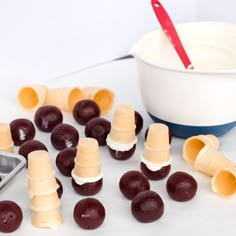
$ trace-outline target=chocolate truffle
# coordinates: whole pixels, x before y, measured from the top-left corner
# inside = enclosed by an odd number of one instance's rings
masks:
[[[0,201],[0,232],[6,233],[10,233],[13,232],[18,229],[22,222],[23,218],[23,214],[21,209],[19,205],[16,203],[12,201],[4,200],[5,201]]]
[[[86,198],[81,200],[75,205],[73,215],[75,221],[81,228],[89,230],[97,228],[104,222],[105,216],[105,209],[101,202],[98,200],[94,198]]]
[[[61,182],[57,177],[56,180],[56,181],[59,186],[59,188],[57,190],[58,197],[61,198],[63,194],[63,186]]]

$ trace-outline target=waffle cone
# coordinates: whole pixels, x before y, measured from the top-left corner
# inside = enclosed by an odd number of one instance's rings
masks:
[[[212,161],[209,166],[208,170],[208,174],[211,176],[213,176],[217,171],[218,170],[224,168],[236,168],[236,165],[233,163],[227,158],[222,154],[221,153],[217,153],[214,157]]]
[[[101,165],[99,164],[92,166],[83,166],[76,163],[75,162],[75,166],[73,170],[74,174],[79,177],[95,177],[101,174]]]
[[[213,191],[217,193],[219,196],[227,198],[231,197],[235,194],[236,190],[236,170],[231,168],[223,168],[217,170],[212,179],[212,187]]]
[[[75,105],[78,101],[82,100],[83,96],[81,89],[78,87],[68,88],[70,87],[66,87],[62,88],[48,89],[48,90],[45,102],[46,104],[51,105],[57,106],[59,108],[66,111],[72,111]]]
[[[83,95],[83,97],[86,99],[91,99],[95,101],[98,105],[100,108],[102,116],[103,115],[107,114],[111,109],[114,102],[114,93],[110,90],[106,88],[92,87],[86,87],[82,89]]]
[[[129,105],[123,104],[119,104],[116,108],[114,114],[111,125],[112,128],[118,131],[128,132],[132,130],[135,130],[136,127],[135,122],[135,112],[133,108]]]
[[[109,138],[113,141],[118,143],[122,143],[127,144],[134,142],[136,139],[135,128],[134,130],[126,131],[121,131],[116,129],[112,127],[111,128],[109,135]]]
[[[48,178],[54,175],[54,171],[51,163],[49,157],[48,152],[44,150],[38,150],[36,151],[30,152],[28,155],[28,177],[31,179],[41,179]]]
[[[34,111],[44,104],[47,92],[47,87],[44,85],[39,84],[35,84],[35,85],[28,86],[24,86],[19,89],[17,96],[17,100],[20,106],[25,110],[30,111]]]
[[[53,229],[58,227],[63,221],[62,215],[61,214],[59,208],[54,209],[49,211],[32,211],[32,225],[36,226],[34,227],[45,228],[51,228]]]
[[[145,160],[154,164],[159,164],[167,162],[170,160],[170,152],[169,148],[164,150],[159,150],[151,148],[147,146],[146,147],[146,142],[144,146],[145,146],[143,156]]]
[[[49,195],[56,191],[59,187],[59,186],[56,181],[56,179],[54,176],[48,178],[32,180],[33,179],[28,178],[28,192],[31,197],[36,196],[45,195]]]
[[[13,143],[10,127],[10,125],[6,123],[1,122],[0,125],[0,150],[5,151],[12,152],[13,150]]]
[[[13,145],[7,148],[0,148],[0,151],[8,152],[13,153],[14,151]]]
[[[78,143],[76,156],[74,160],[76,165],[76,163],[83,166],[92,167],[97,165],[100,161],[99,148],[97,140],[93,138],[81,138]]]
[[[38,212],[44,211],[48,211],[59,208],[61,203],[61,202],[58,196],[57,192],[53,192],[53,193],[49,195],[45,195],[35,196],[31,199],[30,206],[30,208],[34,211],[40,211]]]
[[[218,149],[219,145],[219,142],[217,138],[213,135],[199,135],[197,136],[193,136],[189,138],[184,142],[183,149],[183,158],[188,164],[193,165],[199,152],[201,151],[201,149],[207,145],[208,145],[216,149]]]

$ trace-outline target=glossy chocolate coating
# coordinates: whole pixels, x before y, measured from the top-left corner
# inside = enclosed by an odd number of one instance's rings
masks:
[[[62,150],[66,148],[75,147],[77,146],[79,139],[79,134],[76,128],[69,124],[67,124],[63,123],[58,125],[52,130],[51,137],[51,142],[54,148],[58,150]]]
[[[16,119],[10,122],[10,127],[12,138],[13,141],[15,146],[19,146],[25,142],[29,140],[31,140],[35,137],[36,131],[33,123],[28,119],[22,118],[18,118],[20,119]]]
[[[76,121],[80,124],[82,125],[86,125],[87,122],[92,119],[100,116],[100,109],[98,105],[95,101],[88,99],[84,99],[76,103],[73,109],[73,116]]]
[[[85,128],[85,136],[93,138],[97,140],[99,145],[101,146],[105,146],[106,144],[106,139],[108,134],[109,134],[111,127],[111,122],[101,117],[96,117],[87,122]]]
[[[61,182],[57,177],[56,180],[56,181],[59,186],[59,188],[57,190],[58,197],[61,198],[63,194],[63,186]]]
[[[34,122],[37,128],[42,131],[45,132],[51,132],[56,125],[61,124],[63,120],[63,116],[62,113],[58,107],[51,105],[46,105],[39,107],[35,114],[34,118]]]
[[[197,182],[192,176],[185,172],[180,171],[173,173],[168,179],[166,184],[166,188],[169,195],[174,200],[182,202],[191,200],[196,194],[198,185],[197,186]]]
[[[28,161],[28,154],[33,151],[39,150],[43,150],[48,151],[47,147],[41,142],[37,140],[29,140],[22,144],[19,148],[18,153],[26,158],[26,161]],[[26,163],[26,167],[28,166]]]
[[[75,221],[81,228],[89,230],[97,228],[104,222],[105,216],[106,214],[105,209],[101,202],[94,198],[87,198],[83,199],[78,202],[77,203],[74,208],[73,215]]]
[[[145,223],[152,222],[158,219],[163,215],[164,211],[164,204],[162,199],[159,194],[153,191],[151,191],[147,190],[139,193],[134,197],[131,203],[131,211],[133,216],[139,221]]]
[[[23,218],[23,214],[21,209],[19,205],[16,203],[12,201],[8,201],[6,200],[4,201],[0,201],[0,232],[6,233],[10,233],[13,232],[18,229],[22,222]]]
[[[135,112],[135,121],[136,127],[135,132],[137,136],[141,131],[143,127],[143,119],[140,113],[136,111]]]
[[[153,180],[161,180],[166,177],[169,173],[171,169],[171,165],[168,165],[163,167],[159,170],[155,171],[153,171],[148,168],[145,163],[142,162],[141,161],[140,166],[142,172],[148,179]]]
[[[72,147],[73,148],[66,148],[62,150],[57,154],[56,159],[56,165],[58,169],[62,175],[70,177],[71,175],[71,171],[73,170],[74,166],[74,159],[76,156],[77,149]]]
[[[119,182],[119,187],[122,194],[127,198],[131,200],[140,192],[147,190],[150,190],[150,185],[148,180],[141,172],[134,170],[130,171],[129,171],[122,175]]]
[[[136,143],[130,150],[126,151],[117,151],[113,149],[112,149],[108,146],[107,145],[110,154],[114,159],[119,160],[126,160],[130,158],[134,153],[136,148]]]
[[[97,181],[89,183],[86,183],[82,185],[78,185],[74,180],[72,177],[72,183],[71,181],[73,189],[79,194],[85,196],[91,196],[97,194],[101,189],[103,185],[103,179],[101,179]]]

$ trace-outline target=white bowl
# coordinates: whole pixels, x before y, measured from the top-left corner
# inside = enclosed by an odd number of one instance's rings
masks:
[[[194,22],[184,24],[176,25],[177,31],[195,69],[185,69],[177,54],[165,35],[162,30],[157,30],[146,35],[141,39],[132,47],[131,52],[136,59],[139,77],[141,96],[146,110],[155,122],[161,122],[166,124],[172,129],[173,135],[185,138],[195,135],[202,134],[213,134],[217,136],[222,135],[236,125],[236,24],[217,22]]]

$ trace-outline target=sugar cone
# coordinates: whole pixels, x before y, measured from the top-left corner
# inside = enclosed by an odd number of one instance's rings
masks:
[[[114,93],[110,90],[106,88],[92,87],[86,87],[82,89],[83,95],[83,97],[86,99],[91,99],[95,101],[98,105],[100,108],[102,116],[103,115],[107,114],[111,109],[114,102],[114,97],[115,97]]]
[[[68,88],[70,87],[66,87],[62,88],[57,88],[51,89],[53,88],[48,89],[47,95],[46,97],[45,104],[57,106],[59,108],[66,111],[72,111],[75,105],[78,101],[82,100],[83,96],[81,89],[78,87]]]
[[[36,110],[45,103],[45,100],[47,92],[47,87],[44,85],[39,84],[35,84],[35,85],[24,86],[19,89],[17,96],[17,100],[20,106],[25,110],[30,111],[34,111]]]
[[[57,192],[53,192],[52,194],[47,195],[33,196],[33,197],[30,202],[30,208],[34,211],[48,211],[59,208],[61,202],[58,196]]]
[[[170,160],[170,153],[169,134],[169,130],[167,126],[163,124],[158,123],[154,123],[149,126],[148,133],[145,144],[144,145],[144,152],[143,156],[145,160],[151,163],[155,164],[159,164],[167,162]]]
[[[99,148],[97,140],[92,138],[81,138],[79,142],[77,148],[77,152],[76,156],[74,160],[75,161],[74,174],[80,177],[93,177],[98,176],[101,172],[101,166],[100,161]]]
[[[218,149],[219,145],[219,142],[217,138],[213,135],[200,135],[196,136],[193,136],[185,140],[183,147],[183,158],[188,164],[193,165],[198,154],[204,146],[209,145],[215,148],[216,149]]]
[[[13,142],[10,128],[10,125],[6,123],[1,122],[0,125],[0,150],[3,151],[9,152],[13,152],[13,144],[14,146]]]
[[[54,171],[47,151],[43,150],[38,150],[36,151],[30,152],[28,155],[28,178],[34,180],[42,179],[51,177],[54,175]]]
[[[212,187],[213,191],[217,193],[219,196],[227,198],[231,197],[235,194],[236,190],[236,170],[231,168],[223,168],[217,170],[212,179]]]
[[[53,175],[52,177],[41,179],[43,178],[36,180],[38,179],[31,180],[33,179],[28,178],[28,192],[31,197],[36,196],[45,195],[49,195],[56,191],[59,187],[59,186],[56,181],[56,179]]]
[[[40,228],[51,228],[53,229],[58,227],[63,221],[62,215],[61,214],[59,208],[54,209],[49,211],[32,211],[32,225],[33,225]]]
[[[209,166],[208,170],[208,174],[211,176],[213,176],[216,172],[218,170],[224,168],[236,168],[236,165],[233,163],[226,157],[222,154],[220,153],[216,153],[216,154],[213,159]]]

